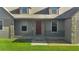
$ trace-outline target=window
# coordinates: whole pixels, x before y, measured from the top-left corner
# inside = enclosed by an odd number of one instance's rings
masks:
[[[52,22],[52,32],[57,32],[57,22],[58,21],[54,20]]]
[[[28,8],[26,7],[20,7],[20,13],[25,14],[23,13],[28,13]]]
[[[52,7],[52,14],[57,14],[58,12],[59,7]]]
[[[2,21],[0,21],[0,30],[2,30]]]
[[[27,31],[27,26],[22,26],[22,31]]]

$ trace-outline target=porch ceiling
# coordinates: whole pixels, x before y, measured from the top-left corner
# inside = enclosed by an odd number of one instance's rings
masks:
[[[54,15],[44,15],[40,14],[38,15],[34,15],[22,14],[13,14],[14,19],[52,19],[57,17],[59,15],[52,14]]]

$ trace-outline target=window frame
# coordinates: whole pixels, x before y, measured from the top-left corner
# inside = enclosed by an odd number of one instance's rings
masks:
[[[3,23],[4,25],[3,20],[0,20],[2,23],[2,29],[0,29],[0,31],[3,31],[3,25],[4,27]]]
[[[20,7],[20,15],[21,14],[28,14],[29,12],[29,8],[27,7]],[[24,13],[22,9],[21,8],[26,8],[27,13]]]
[[[21,25],[20,29],[22,33],[23,32],[28,32],[28,26],[26,25]],[[26,31],[22,31],[22,26],[26,26],[27,27]]]
[[[51,21],[51,32],[53,33],[57,33],[58,31],[58,21],[54,19],[54,20]],[[57,22],[57,31],[52,31],[52,22],[55,21]]]
[[[59,9],[56,9],[56,13],[53,13],[53,10],[51,6],[51,13],[54,14],[59,14]]]

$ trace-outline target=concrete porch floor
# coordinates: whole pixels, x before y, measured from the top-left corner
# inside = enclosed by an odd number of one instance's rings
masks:
[[[64,37],[57,37],[45,36],[15,36],[17,42],[25,42],[38,43],[67,43],[64,39]]]

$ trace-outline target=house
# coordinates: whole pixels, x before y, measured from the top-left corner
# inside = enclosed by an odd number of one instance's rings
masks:
[[[79,23],[79,7],[0,7],[0,37],[12,38],[17,37],[24,37],[36,39],[38,38],[39,40],[39,38],[44,39],[58,40],[62,40],[61,39],[65,41],[65,42],[74,43],[79,43],[79,25],[78,27]]]

